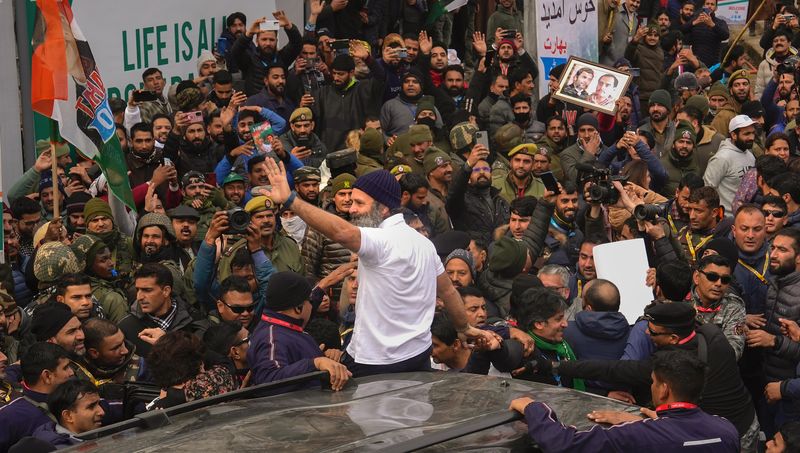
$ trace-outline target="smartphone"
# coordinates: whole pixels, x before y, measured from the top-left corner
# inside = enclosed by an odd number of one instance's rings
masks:
[[[711,12],[710,8],[704,7],[701,11],[707,15],[711,15],[712,11]]]
[[[513,39],[517,36],[515,35],[519,32],[515,29],[511,29],[507,30],[504,30],[503,33],[503,37],[507,39]]]
[[[784,20],[788,22],[792,20],[795,16],[792,14],[784,14],[783,16]]]
[[[335,50],[336,51],[349,51],[349,40],[345,39],[336,39],[338,40],[333,40],[329,42],[331,49]]]
[[[480,144],[484,145],[487,149],[488,150],[489,149],[489,145],[488,132],[486,131],[477,131],[475,134],[476,144]]]
[[[187,119],[190,124],[199,123],[203,123],[204,119],[202,111],[196,110],[198,111],[191,111],[184,114],[186,119]]]
[[[538,175],[538,176],[542,181],[546,189],[551,192],[556,193],[560,193],[560,189],[559,189],[557,180],[551,171],[547,171]]]
[[[224,56],[227,52],[229,48],[227,39],[223,37],[221,37],[217,40],[216,47],[216,52],[221,55]]]
[[[403,59],[408,58],[408,52],[407,48],[399,48],[397,54],[398,58],[399,58]]]
[[[158,99],[158,95],[154,92],[149,91],[145,90],[135,90],[133,93],[133,100],[136,102],[146,102],[155,101]]]
[[[640,68],[636,67],[632,67],[628,69],[628,71],[632,77],[638,77],[641,75]]]
[[[495,51],[494,49],[490,49],[486,52],[484,65],[488,68],[491,66],[495,55]]]
[[[689,50],[691,49],[691,45],[684,45],[686,44],[682,45],[682,50]]]
[[[259,27],[260,31],[276,31],[280,30],[279,21],[275,20],[265,20],[264,22],[260,23]]]
[[[215,172],[205,173],[205,182],[213,186],[217,186],[217,181],[216,174]]]

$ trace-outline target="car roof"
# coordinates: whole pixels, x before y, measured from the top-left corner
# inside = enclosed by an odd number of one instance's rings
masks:
[[[266,450],[301,452],[321,452],[376,451],[389,448],[399,452],[426,446],[428,451],[477,450],[525,451],[531,446],[524,423],[512,421],[514,414],[508,410],[511,399],[527,395],[552,407],[562,423],[586,429],[594,425],[585,415],[591,410],[602,409],[623,410],[638,414],[638,407],[588,393],[522,380],[453,372],[421,372],[380,375],[354,379],[340,392],[316,389],[297,391],[274,396],[238,400],[212,405],[169,417],[169,424],[151,429],[137,427],[85,442],[73,448],[82,452],[217,451],[241,451]],[[497,426],[481,430],[481,424],[495,419]]]

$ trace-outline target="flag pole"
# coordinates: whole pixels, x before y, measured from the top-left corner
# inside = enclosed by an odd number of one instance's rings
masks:
[[[50,136],[50,149],[52,165],[51,169],[51,173],[53,188],[53,220],[56,220],[60,218],[59,201],[60,193],[58,189],[59,176],[57,171],[58,167],[56,152],[56,142],[60,136],[58,132],[58,125],[57,121],[50,119],[50,125],[51,129]]]

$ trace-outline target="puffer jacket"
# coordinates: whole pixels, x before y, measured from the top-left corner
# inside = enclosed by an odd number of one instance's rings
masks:
[[[700,176],[704,174],[710,159],[718,150],[725,137],[720,134],[713,128],[703,124],[693,153],[697,161],[699,169],[698,175]]]
[[[786,379],[794,378],[797,362],[797,357],[800,357],[800,343],[796,343],[781,334],[779,318],[784,318],[794,320],[800,320],[800,272],[795,272],[782,277],[777,277],[767,291],[766,308],[766,313],[767,324],[764,330],[776,336],[776,342],[774,347],[765,350],[764,359],[764,373],[767,381],[780,381]]]
[[[636,80],[639,89],[640,101],[646,102],[652,92],[660,88],[663,74],[664,50],[658,45],[651,47],[643,42],[637,43],[631,41],[627,46],[625,50],[625,56],[635,67],[640,67],[640,75]]]
[[[303,263],[307,276],[317,279],[321,279],[325,277],[338,267],[349,262],[351,256],[351,252],[340,244],[331,240],[318,231],[309,227],[303,242],[301,253]],[[334,203],[330,203],[325,209],[328,212],[349,221],[349,213],[339,213],[336,209]]]
[[[703,176],[698,163],[698,158],[694,151],[687,157],[679,157],[673,148],[668,153],[661,158],[661,163],[667,173],[667,181],[661,188],[659,192],[666,197],[673,197],[681,179],[688,173],[693,173],[699,177]]]
[[[460,168],[455,170],[446,201],[446,208],[455,229],[468,232],[472,238],[480,238],[487,243],[492,243],[492,234],[495,228],[508,223],[510,216],[510,205],[501,195],[499,190],[490,186],[484,189],[479,189],[468,184],[472,169],[465,164]]]

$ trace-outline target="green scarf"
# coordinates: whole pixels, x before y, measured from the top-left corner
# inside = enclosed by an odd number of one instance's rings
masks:
[[[543,350],[556,352],[557,356],[559,360],[563,359],[567,361],[577,360],[576,356],[571,348],[565,340],[563,340],[559,343],[555,344],[541,338],[529,330],[528,333],[533,339],[537,348]],[[583,391],[587,390],[583,379],[573,378],[572,381],[573,385],[573,389]]]

